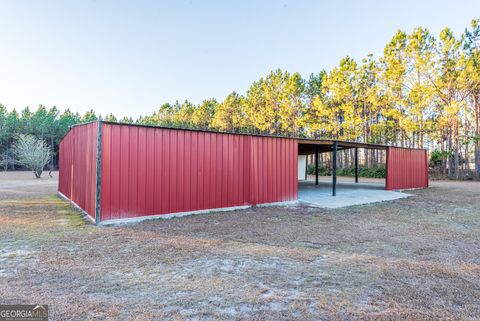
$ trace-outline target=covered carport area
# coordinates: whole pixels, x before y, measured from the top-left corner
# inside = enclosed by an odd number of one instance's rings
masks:
[[[298,200],[322,207],[333,208],[391,200],[411,196],[400,190],[428,187],[428,164],[426,151],[422,149],[403,148],[384,145],[341,141],[335,140],[298,139],[298,151],[299,159],[303,156],[313,156],[314,180],[299,180],[298,187]],[[383,158],[382,164],[386,166],[384,180],[368,180],[368,182],[359,182],[359,149],[364,149],[381,151]],[[338,164],[339,154],[347,150],[353,150],[349,153],[354,169],[354,176],[351,180],[344,177],[338,177]],[[331,179],[327,181],[324,176],[320,181],[319,168],[319,155],[329,153]]]
[[[315,182],[315,186],[320,186],[319,177],[319,155],[322,153],[330,153],[331,157],[331,196],[337,196],[337,187],[340,185],[344,185],[343,182],[338,183],[337,176],[337,168],[338,154],[340,151],[352,149],[354,150],[353,156],[354,164],[354,180],[355,184],[359,184],[359,148],[379,150],[387,150],[389,146],[383,145],[352,142],[348,142],[336,140],[301,139],[298,142],[298,155],[303,155],[307,156],[314,155]],[[356,189],[363,187],[363,184],[356,187]],[[356,186],[349,184],[351,189]],[[370,188],[375,187],[378,189],[378,186],[369,186]],[[386,187],[379,187],[383,189]]]

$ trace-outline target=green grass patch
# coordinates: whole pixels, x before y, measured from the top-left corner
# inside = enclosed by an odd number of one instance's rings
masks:
[[[383,164],[380,165],[372,166],[365,166],[363,165],[359,166],[359,177],[372,178],[386,178],[386,166]],[[346,176],[355,177],[355,166],[349,166],[347,167],[337,168],[337,176]],[[331,169],[325,166],[319,166],[319,176],[331,176]],[[315,175],[315,164],[309,164],[306,172],[310,175]]]

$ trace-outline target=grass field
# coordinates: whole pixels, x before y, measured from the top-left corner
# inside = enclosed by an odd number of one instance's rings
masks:
[[[413,191],[414,197],[389,202],[331,210],[305,207],[267,207],[118,226],[97,228],[87,223],[66,203],[55,196],[56,178],[35,180],[30,173],[1,173],[0,178],[0,303],[49,304],[52,320],[480,320],[480,184],[473,182],[433,182],[430,189]]]

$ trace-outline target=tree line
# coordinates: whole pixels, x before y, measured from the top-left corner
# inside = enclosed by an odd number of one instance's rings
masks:
[[[436,38],[426,28],[418,27],[409,33],[399,30],[385,47],[382,55],[375,59],[372,54],[359,61],[346,56],[331,71],[321,71],[304,78],[298,73],[292,73],[278,69],[254,82],[244,95],[233,91],[222,101],[208,99],[197,105],[188,101],[162,104],[152,115],[142,116],[137,119],[127,118],[118,119],[111,113],[103,118],[110,121],[232,132],[336,139],[407,147],[426,148],[430,150],[432,165],[437,165],[440,171],[456,179],[469,174],[480,177],[480,19],[475,19],[461,35],[457,36],[448,28],[443,29]],[[41,105],[34,113],[27,107],[18,114],[15,110],[8,112],[4,106],[0,106],[1,152],[8,154],[8,149],[17,133],[27,133],[45,139],[55,151],[61,138],[72,124],[98,119],[93,109],[82,116],[67,110],[61,113],[54,107],[48,109]],[[368,150],[365,155],[368,160]]]

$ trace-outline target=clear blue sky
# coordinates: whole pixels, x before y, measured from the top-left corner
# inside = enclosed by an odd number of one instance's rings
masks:
[[[272,69],[280,68],[305,75],[335,66],[343,56],[349,55],[358,61],[371,52],[377,57],[398,28],[410,32],[415,26],[425,26],[436,36],[445,25],[451,27],[458,37],[474,18],[480,18],[480,1],[422,1],[418,0],[396,1],[213,1],[42,1],[0,0],[0,101],[10,109],[28,106],[35,108],[40,104],[70,109],[82,113],[91,108],[103,114],[111,112],[119,116],[136,116],[150,114],[165,102],[189,100],[196,103],[211,97],[221,100],[231,91],[244,93],[252,82],[267,74]]]

